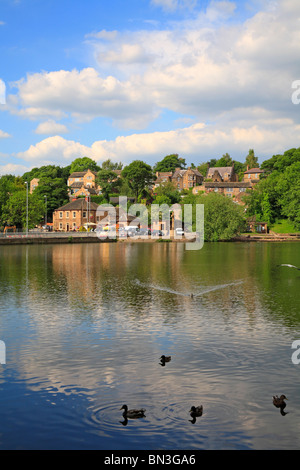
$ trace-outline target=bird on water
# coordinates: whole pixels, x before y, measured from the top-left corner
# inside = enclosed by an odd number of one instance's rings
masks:
[[[123,416],[125,418],[136,419],[140,418],[145,417],[145,412],[146,410],[142,408],[140,409],[128,409],[128,407],[125,403],[120,409],[120,410],[124,409]]]

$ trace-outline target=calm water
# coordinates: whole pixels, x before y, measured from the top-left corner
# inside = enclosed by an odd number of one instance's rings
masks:
[[[300,244],[206,244],[201,251],[185,251],[184,245],[163,243],[125,244],[120,243],[97,245],[23,246],[0,248],[0,338],[6,344],[6,364],[0,366],[0,449],[103,449],[107,450],[138,449],[156,450],[163,449],[300,449],[300,366],[292,363],[292,342],[300,337],[300,270],[275,267],[280,263],[290,263],[300,266]],[[124,422],[120,408],[124,404],[146,408],[146,418]],[[288,397],[285,417],[272,405],[272,395],[282,393]],[[192,423],[188,412],[191,406],[201,404],[204,408],[203,416]],[[172,355],[172,361],[163,367],[159,362],[161,354]],[[191,299],[190,292],[197,294]]]

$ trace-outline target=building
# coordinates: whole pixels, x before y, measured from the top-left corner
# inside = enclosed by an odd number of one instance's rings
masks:
[[[154,184],[154,188],[155,188],[165,183],[171,182],[173,172],[169,171],[171,172],[156,172],[156,180]]]
[[[202,192],[206,194],[213,192],[217,193],[233,198],[234,201],[240,204],[244,204],[242,198],[246,191],[252,188],[251,183],[247,181],[241,182],[234,182],[228,181],[226,182],[205,182],[200,186],[193,188],[193,194],[198,194]]]
[[[195,186],[193,189],[193,194],[197,194],[202,192],[206,194],[213,192],[221,194],[232,198],[236,203],[240,204],[244,204],[243,200],[243,196],[247,190],[252,188],[251,183],[248,181],[239,182],[238,176],[235,172],[234,165],[228,167],[215,167],[209,168],[206,176],[206,180],[199,186]]]
[[[178,191],[182,191],[184,189],[190,189],[195,187],[201,185],[204,179],[203,175],[196,169],[192,169],[190,166],[188,169],[184,169],[176,168],[171,178],[172,183]]]
[[[215,167],[209,168],[206,177],[207,180],[211,180],[213,182],[237,182],[238,180],[238,175],[236,174],[234,169],[234,165],[230,166],[232,167]]]
[[[68,177],[67,184],[69,188],[69,197],[73,199],[75,197],[84,196],[86,197],[90,195],[98,195],[100,191],[100,187],[97,185],[96,180],[97,172],[94,172],[89,169],[81,172],[74,172]]]
[[[53,230],[67,232],[77,230],[84,225],[91,224],[91,226],[96,225],[96,215],[98,204],[91,202],[84,198],[79,198],[57,209],[53,213]]]
[[[39,178],[33,178],[30,182],[30,194],[32,194],[34,190],[35,190],[39,183]]]
[[[247,181],[251,183],[251,185],[255,184],[259,181],[260,177],[264,172],[264,170],[262,170],[259,168],[255,168],[249,169],[249,166],[247,166],[247,170],[248,171],[244,172],[244,181]]]

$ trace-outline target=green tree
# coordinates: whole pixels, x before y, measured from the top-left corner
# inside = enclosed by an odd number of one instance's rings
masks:
[[[174,185],[170,182],[165,182],[161,184],[156,188],[155,189],[155,198],[153,202],[157,203],[158,198],[160,198],[159,200],[163,200],[161,198],[163,197],[167,198],[170,202],[172,204],[179,203],[181,200],[181,194],[175,189]]]
[[[186,165],[185,159],[181,158],[180,158],[178,154],[171,154],[164,157],[162,161],[156,163],[154,167],[154,171],[157,172],[174,172],[176,168],[180,168],[183,169],[187,166]]]
[[[93,160],[91,158],[87,157],[79,157],[72,162],[70,168],[70,173],[84,171],[89,169],[92,171],[98,172],[100,169],[99,165]]]
[[[41,176],[39,183],[33,193],[34,195],[44,202],[45,210],[47,209],[47,219],[51,220],[52,215],[54,210],[60,207],[69,202],[68,189],[64,179],[56,177],[52,178],[48,176]]]
[[[228,153],[226,153],[216,162],[215,167],[227,167],[232,166],[233,162],[233,161]]]
[[[3,175],[0,179],[0,222],[2,226],[5,222],[3,219],[3,209],[7,202],[10,196],[11,196],[17,192],[25,190],[25,185],[21,177],[17,177],[13,175]]]
[[[144,190],[148,188],[149,185],[152,185],[155,180],[155,176],[151,167],[151,166],[139,160],[136,160],[124,168],[122,172],[122,176],[128,184],[128,185],[132,190],[137,200],[142,196]]]
[[[27,190],[14,192],[9,198],[3,208],[2,217],[4,224],[9,226],[14,225],[18,228],[23,228],[23,231],[26,227],[27,219]],[[34,227],[38,224],[44,220],[45,210],[44,202],[36,194],[32,194],[28,193],[28,225],[29,229]]]
[[[293,148],[286,151],[281,155],[273,155],[270,159],[266,160],[261,164],[261,168],[268,174],[275,171],[283,172],[289,166],[295,163],[300,162],[300,148]]]
[[[258,161],[258,157],[256,157],[253,149],[249,149],[249,151],[245,161],[245,163],[246,169],[248,165],[249,167],[249,169],[254,168],[258,168],[259,166]]]
[[[122,170],[123,166],[123,165],[121,162],[117,163],[112,162],[111,159],[106,159],[108,160],[103,161],[101,167],[102,170]]]
[[[288,218],[294,225],[300,231],[300,161],[287,167],[278,180],[277,188],[279,196],[278,198],[281,206],[281,211],[283,216]]]
[[[234,203],[232,199],[216,193],[210,193],[212,194],[198,196],[196,200],[197,204],[204,204],[204,237],[205,241],[212,241],[229,240],[241,232],[245,227],[244,208]]]
[[[109,202],[109,195],[115,188],[119,188],[120,186],[120,180],[117,176],[115,172],[109,169],[103,169],[99,170],[96,179],[97,184],[101,187],[101,191],[103,195],[107,202]]]

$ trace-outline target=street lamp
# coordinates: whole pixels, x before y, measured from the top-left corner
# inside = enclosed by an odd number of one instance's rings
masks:
[[[27,188],[26,191],[26,234],[28,237],[28,182],[26,181],[25,183]]]
[[[47,197],[48,196],[44,195],[45,201],[45,224],[47,230]]]

